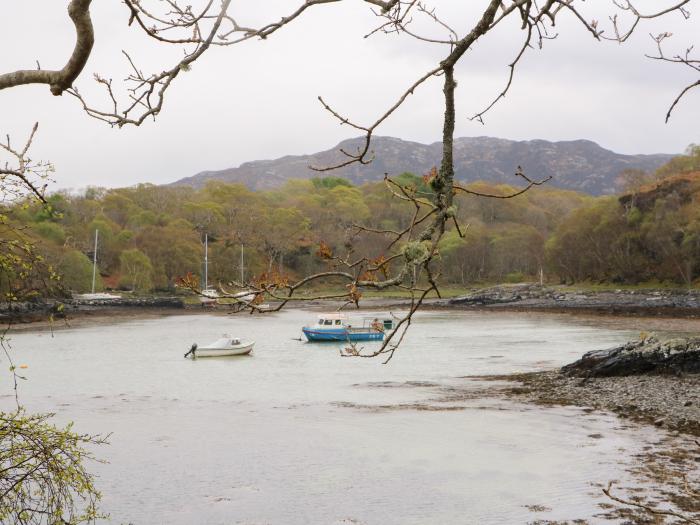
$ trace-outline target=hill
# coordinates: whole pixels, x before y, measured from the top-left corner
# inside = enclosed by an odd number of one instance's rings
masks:
[[[652,172],[675,156],[667,154],[641,155],[622,155],[606,149],[591,141],[583,140],[552,142],[542,140],[516,141],[487,137],[464,137],[455,139],[455,173],[458,180],[466,182],[480,180],[495,183],[518,183],[513,174],[518,166],[522,166],[528,176],[535,179],[553,176],[551,184],[556,187],[584,192],[594,195],[612,194],[621,191],[619,173],[626,169],[639,169]],[[215,171],[205,171],[177,181],[172,185],[187,185],[199,189],[210,179],[241,183],[254,190],[266,190],[282,186],[288,179],[317,177],[319,173],[312,170],[308,166],[328,166],[341,161],[343,157],[339,150],[354,151],[363,143],[361,138],[347,139],[331,149],[310,155],[286,156],[278,159],[247,162],[238,167]],[[390,137],[376,137],[373,142],[375,160],[368,165],[353,164],[335,171],[331,175],[345,178],[356,184],[380,180],[385,173],[398,174],[407,171],[420,174],[439,164],[441,156],[441,143],[423,144]]]

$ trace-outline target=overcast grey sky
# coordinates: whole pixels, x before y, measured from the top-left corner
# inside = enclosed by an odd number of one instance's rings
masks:
[[[0,132],[20,141],[37,120],[41,128],[33,149],[34,157],[52,160],[57,168],[54,187],[125,186],[141,182],[166,183],[205,170],[229,168],[247,161],[320,151],[358,133],[330,118],[315,99],[320,94],[340,112],[363,124],[373,121],[416,79],[440,61],[445,49],[402,37],[379,35],[364,40],[363,35],[377,25],[377,19],[361,0],[347,0],[342,3],[318,6],[268,39],[209,52],[175,81],[159,119],[137,128],[114,129],[83,114],[72,96],[52,97],[47,86],[26,86],[0,91]],[[539,139],[554,140],[588,139],[621,153],[681,153],[690,142],[700,142],[700,90],[682,100],[669,124],[663,123],[667,107],[682,87],[697,79],[689,70],[644,58],[655,51],[649,32],[673,31],[667,49],[678,52],[697,42],[700,31],[700,0],[693,0],[689,7],[694,16],[685,21],[678,13],[644,24],[626,45],[596,42],[575,20],[559,20],[556,40],[546,42],[544,50],[533,49],[520,66],[511,93],[488,115],[484,126],[466,118],[480,109],[501,89],[507,77],[507,65],[520,47],[520,33],[507,24],[478,43],[458,66],[457,137],[486,135],[518,140]],[[72,50],[75,33],[65,13],[66,2],[54,0],[3,1],[0,37],[2,71],[35,67],[37,59],[43,68],[61,68]],[[135,27],[127,28],[127,9],[117,0],[98,0],[92,7],[97,42],[92,56],[76,85],[94,101],[101,95],[94,89],[93,72],[119,80],[126,75],[126,66],[120,49],[129,51],[145,71],[168,68],[180,55],[142,36]],[[437,78],[424,85],[377,133],[427,143],[439,140],[442,128],[441,85]],[[299,6],[301,0],[234,0],[233,9],[246,25],[275,20]],[[464,34],[487,1],[425,0]],[[605,21],[612,5],[608,0],[585,2],[588,18]],[[650,10],[673,2],[640,0],[640,7]]]

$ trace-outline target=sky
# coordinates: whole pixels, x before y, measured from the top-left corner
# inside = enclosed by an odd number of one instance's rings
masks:
[[[339,112],[362,124],[371,123],[419,77],[434,67],[445,54],[445,48],[402,36],[378,34],[364,39],[379,20],[361,0],[346,1],[316,6],[268,39],[249,41],[235,47],[212,49],[174,82],[160,117],[137,127],[114,129],[85,115],[72,96],[53,97],[45,85],[25,86],[0,91],[0,136],[7,134],[18,144],[39,121],[39,133],[32,147],[33,157],[52,161],[56,168],[53,188],[121,187],[143,182],[163,184],[203,171],[230,168],[248,161],[325,151],[358,132],[335,121],[318,103],[319,94]],[[678,13],[642,23],[633,37],[623,45],[596,41],[570,16],[560,18],[555,29],[557,38],[529,51],[517,70],[512,90],[486,117],[483,125],[467,118],[488,104],[507,81],[508,65],[521,46],[520,27],[510,22],[479,41],[457,66],[457,136],[488,136],[519,140],[590,140],[619,153],[681,153],[691,143],[700,143],[700,90],[693,91],[681,102],[668,124],[663,124],[667,108],[681,89],[698,78],[689,69],[644,58],[656,50],[649,33],[672,32],[667,51],[677,54],[696,42],[700,33],[700,0],[690,1],[691,18],[686,20]],[[3,3],[0,25],[1,72],[36,67],[37,60],[44,69],[62,68],[73,48],[75,31],[65,13],[67,1],[25,0]],[[159,71],[173,65],[183,51],[149,40],[135,27],[127,27],[128,12],[120,0],[98,0],[91,9],[97,39],[90,60],[76,83],[82,94],[97,104],[105,100],[91,76],[96,72],[120,85],[128,69],[121,50],[129,52],[143,71]],[[441,140],[443,106],[440,78],[431,80],[417,89],[402,107],[377,130],[377,134],[425,143]],[[242,25],[250,26],[276,20],[295,9],[303,0],[233,0],[232,11]],[[487,1],[425,0],[463,36],[473,25]],[[614,9],[608,0],[584,2],[586,19],[597,19],[602,26]],[[445,37],[435,26],[416,20],[416,29],[439,38]],[[659,0],[639,0],[639,7],[648,11],[673,3]]]

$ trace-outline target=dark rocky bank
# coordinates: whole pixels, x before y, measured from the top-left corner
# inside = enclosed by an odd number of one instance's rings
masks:
[[[437,302],[436,306],[448,307],[548,311],[562,311],[619,314],[661,315],[677,317],[700,317],[700,290],[625,290],[603,291],[564,291],[554,288],[529,283],[523,284],[498,286],[476,290],[467,295]]]
[[[596,377],[628,376],[646,374],[669,374],[679,376],[686,374],[700,374],[700,337],[682,338],[662,342],[651,336],[614,348],[587,352],[581,359],[562,368],[561,373],[568,376],[589,378]]]
[[[700,436],[700,338],[694,337],[678,339],[662,342],[652,336],[611,349],[588,352],[580,360],[565,366],[561,370],[505,376],[508,380],[520,382],[519,386],[506,389],[505,394],[519,400],[544,404],[573,405],[609,410],[621,416],[651,423],[659,427],[685,432]]]
[[[100,312],[105,312],[110,310],[135,309],[181,309],[186,307],[181,297],[123,297],[118,299],[68,299],[61,301],[51,300],[47,301],[4,303],[0,304],[0,324],[17,323],[26,323],[45,320],[50,317],[57,318],[62,318],[76,314]]]

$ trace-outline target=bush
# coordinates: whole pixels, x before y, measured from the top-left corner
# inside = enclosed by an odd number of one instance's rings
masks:
[[[508,273],[505,277],[505,281],[508,283],[520,283],[524,281],[524,274],[521,272],[510,272],[512,273]]]
[[[34,230],[39,236],[61,246],[65,241],[65,231],[60,225],[52,222],[41,222],[33,226]]]
[[[94,484],[93,477],[82,464],[87,460],[94,459],[84,446],[106,443],[100,436],[82,435],[75,433],[69,425],[63,429],[48,422],[51,416],[43,414],[27,415],[22,409],[11,412],[0,412],[0,504],[0,523],[35,524],[67,524],[92,523],[100,516],[96,507],[101,497]]]
[[[93,266],[91,262],[85,254],[75,250],[67,252],[62,258],[58,266],[59,273],[65,287],[73,291],[80,293],[91,292]],[[95,291],[100,291],[104,288],[101,276],[97,272],[95,286]]]

